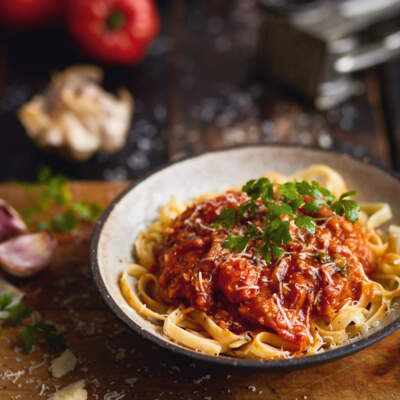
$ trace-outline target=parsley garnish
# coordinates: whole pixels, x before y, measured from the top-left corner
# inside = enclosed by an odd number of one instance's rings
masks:
[[[24,351],[29,354],[32,350],[35,339],[35,337],[39,334],[45,339],[51,350],[55,351],[59,350],[62,351],[67,348],[63,335],[59,334],[56,327],[52,324],[47,323],[40,321],[35,324],[27,327],[22,331],[20,335],[20,339],[24,346]]]
[[[313,234],[316,232],[317,226],[315,219],[309,216],[304,215],[296,218],[296,224],[299,228],[303,228],[309,232],[309,233]]]
[[[20,332],[19,338],[23,345],[25,353],[31,353],[35,339],[37,335],[42,336],[52,350],[64,350],[66,346],[63,336],[59,333],[54,325],[41,321],[40,321],[32,325],[25,325],[24,329]],[[0,320],[0,333],[1,335],[3,324],[8,323],[14,325],[23,325],[23,320],[31,315],[31,310],[23,302],[19,302],[12,306],[11,305],[13,298],[13,293],[5,293],[0,296],[0,311],[6,311],[9,315]]]
[[[31,315],[31,310],[22,302],[20,302],[15,305],[11,307],[5,309],[9,314],[9,321],[13,324],[17,325],[21,324],[23,319]]]
[[[40,231],[45,230],[60,232],[67,232],[76,228],[81,220],[93,222],[100,216],[103,211],[102,207],[96,203],[90,203],[84,200],[76,202],[72,202],[72,195],[68,185],[68,181],[65,176],[58,174],[53,174],[49,168],[43,168],[38,174],[37,182],[32,183],[28,182],[17,182],[20,186],[24,188],[27,196],[30,201],[31,206],[22,210],[21,213],[27,224],[31,226],[34,230]],[[65,209],[49,221],[42,221],[36,224],[33,221],[35,214],[47,211],[53,204]]]
[[[341,215],[353,223],[358,219],[359,204],[355,201],[347,198],[358,193],[354,191],[343,193],[336,202],[334,196],[328,189],[321,187],[317,181],[288,182],[284,184],[274,184],[267,178],[263,177],[257,180],[250,180],[242,187],[242,191],[248,195],[250,200],[236,208],[226,208],[219,215],[213,226],[218,228],[222,226],[229,232],[236,223],[241,222],[246,213],[253,215],[258,211],[265,213],[265,219],[264,230],[249,222],[247,224],[247,234],[243,236],[228,235],[223,244],[223,248],[229,248],[235,251],[244,251],[251,240],[257,241],[257,247],[267,262],[278,259],[283,253],[283,245],[288,245],[292,240],[290,232],[290,220],[294,221],[298,228],[303,229],[311,234],[315,234],[317,230],[317,221],[328,218],[317,218],[307,215],[298,215],[297,211],[300,209],[310,213],[319,213],[324,205],[328,207],[334,214]],[[312,200],[305,201],[304,196],[311,196]],[[260,206],[264,205],[265,209]]]
[[[229,235],[226,239],[223,244],[223,247],[228,248],[230,248],[235,251],[243,251],[246,247],[250,239],[250,237],[242,237]]]
[[[360,209],[359,203],[353,200],[345,199],[346,197],[353,196],[358,193],[355,191],[351,191],[345,193],[340,196],[339,200],[335,202],[331,205],[331,209],[338,215],[343,215],[344,213],[345,218],[354,223],[358,218],[358,213]]]

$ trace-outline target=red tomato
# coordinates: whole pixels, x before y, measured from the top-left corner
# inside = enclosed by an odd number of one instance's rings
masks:
[[[159,31],[159,20],[154,0],[69,0],[67,8],[67,22],[70,33],[84,50],[92,56],[102,61],[118,64],[129,64],[139,61],[144,55],[149,45]]]
[[[65,0],[0,0],[0,25],[4,27],[22,29],[40,25],[55,21],[57,19],[61,16],[65,6]]]

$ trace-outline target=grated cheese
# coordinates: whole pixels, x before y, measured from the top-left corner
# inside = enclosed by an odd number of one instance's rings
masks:
[[[286,322],[288,327],[291,329],[293,328],[293,326],[291,322],[288,318],[285,311],[282,306],[279,298],[276,294],[275,292],[273,296],[276,299],[276,303],[282,315]]]
[[[3,380],[6,379],[15,384],[21,376],[25,374],[25,372],[24,370],[20,370],[15,372],[9,371],[11,370],[5,370],[0,376]]]
[[[119,400],[123,398],[126,394],[123,392],[118,393],[117,391],[111,391],[113,392],[106,393],[104,396],[104,400]]]
[[[74,369],[77,363],[77,360],[75,356],[71,351],[72,350],[67,349],[57,358],[53,360],[51,364],[49,369],[53,377],[59,378],[65,375]]]
[[[85,384],[85,380],[80,380],[76,382],[69,385],[58,391],[49,397],[49,399],[54,400],[87,400],[87,392],[84,388]]]
[[[199,281],[199,285],[201,292],[206,293],[206,292],[203,285],[203,280],[202,273],[200,270],[198,274]]]

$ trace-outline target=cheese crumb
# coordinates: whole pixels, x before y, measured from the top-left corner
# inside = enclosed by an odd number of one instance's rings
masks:
[[[72,350],[67,349],[57,358],[53,360],[51,364],[49,369],[53,377],[59,378],[65,375],[74,369],[77,363],[77,360],[75,356],[71,351]]]
[[[49,397],[49,399],[54,400],[87,400],[87,392],[84,388],[85,384],[85,380],[80,380],[67,386],[59,391],[58,391]]]

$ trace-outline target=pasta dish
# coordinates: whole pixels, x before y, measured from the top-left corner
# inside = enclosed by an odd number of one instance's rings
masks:
[[[287,178],[274,172],[248,182],[240,188],[201,197],[185,203],[172,198],[160,210],[159,218],[138,235],[134,247],[134,263],[129,263],[120,278],[120,289],[127,303],[156,327],[168,339],[193,350],[216,356],[222,354],[235,357],[258,359],[278,359],[305,356],[332,349],[362,335],[377,324],[393,306],[393,300],[400,295],[400,227],[390,224],[386,233],[378,228],[393,217],[387,203],[360,203],[352,198],[358,193],[348,190],[342,177],[336,170],[324,165],[314,165]]]

